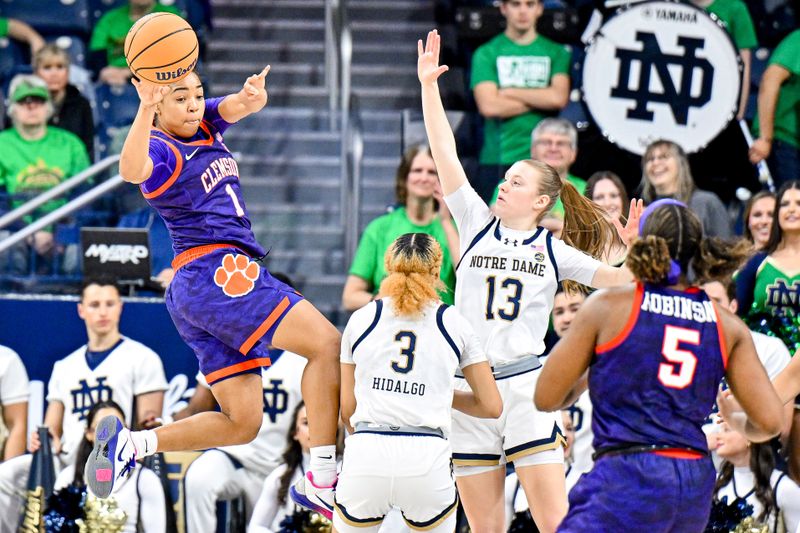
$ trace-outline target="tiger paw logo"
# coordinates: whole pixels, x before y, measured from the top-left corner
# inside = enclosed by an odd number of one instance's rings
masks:
[[[236,255],[228,253],[224,256],[222,262],[222,266],[218,267],[215,273],[214,280],[217,286],[221,287],[225,295],[234,298],[245,296],[251,292],[254,288],[254,283],[258,278],[260,271],[259,266],[244,255]]]

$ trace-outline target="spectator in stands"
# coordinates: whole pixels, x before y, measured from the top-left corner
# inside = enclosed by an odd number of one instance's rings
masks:
[[[75,461],[79,443],[83,437],[88,413],[95,403],[112,399],[122,407],[126,424],[138,427],[153,427],[156,419],[161,416],[164,395],[167,385],[161,360],[156,353],[140,343],[120,334],[119,325],[123,305],[117,286],[105,280],[85,280],[77,308],[78,314],[85,322],[88,342],[54,365],[48,387],[47,406],[44,423],[50,430],[57,472]],[[32,454],[20,456],[0,464],[0,532],[16,530],[18,517],[22,509],[25,484],[31,464]],[[38,446],[38,437],[35,431],[31,434],[31,447]]]
[[[737,274],[737,299],[739,303],[739,314],[745,316],[750,312],[762,312],[778,316],[786,314],[793,317],[800,316],[800,181],[795,180],[785,183],[778,192],[776,202],[777,210],[774,214],[769,239],[762,251],[754,255]]]
[[[31,57],[41,48],[46,44],[41,35],[29,25],[22,21],[17,19],[0,17],[0,37],[9,37],[16,40],[25,42],[30,46]]]
[[[610,220],[615,218],[623,222],[627,219],[629,208],[629,199],[624,184],[617,174],[609,171],[598,171],[593,174],[586,183],[585,196],[604,208]],[[607,263],[614,265],[621,264],[627,251],[623,243],[618,242],[609,249],[604,258]]]
[[[53,113],[48,122],[51,126],[56,126],[71,132],[78,136],[85,146],[90,159],[94,157],[94,138],[95,132],[93,115],[90,103],[80,92],[77,87],[69,83],[70,58],[68,52],[54,44],[48,44],[42,48],[34,55],[32,64],[35,74],[44,80],[50,93],[50,97],[53,107]]]
[[[509,166],[519,160],[526,159],[531,151],[531,133],[540,121],[549,115],[555,114],[567,105],[570,86],[570,52],[564,47],[537,33],[536,22],[542,13],[543,5],[541,0],[502,0],[500,9],[507,22],[505,31],[477,49],[472,59],[471,85],[479,112],[485,118],[483,147],[480,156],[478,191],[484,199],[504,177]]]
[[[566,119],[558,118],[545,118],[538,123],[531,133],[530,157],[535,160],[545,162],[557,171],[562,181],[569,181],[577,189],[579,193],[584,194],[587,182],[569,173],[569,168],[577,159],[578,133],[574,125]],[[543,226],[555,233],[559,233],[563,225],[564,210],[560,197],[542,222]],[[499,189],[499,184],[495,189],[491,203],[493,204],[496,200]]]
[[[22,361],[16,352],[4,346],[0,346],[0,411],[2,411],[2,422],[7,432],[4,443],[0,440],[2,455],[0,455],[0,462],[19,456],[25,452],[27,428],[28,384],[28,376]]]
[[[743,529],[750,531],[765,531],[773,533],[798,531],[800,520],[800,487],[784,473],[776,469],[773,451],[769,443],[758,443],[750,442],[742,435],[724,423],[718,437],[717,454],[724,459],[715,486],[711,517],[712,522],[719,517],[730,516],[727,506],[744,511],[742,515],[751,517],[757,522]],[[748,510],[746,506],[740,505],[742,500],[752,507]],[[731,529],[740,530],[735,523]]]
[[[444,303],[453,304],[455,281],[454,258],[459,258],[459,239],[450,213],[442,198],[436,167],[428,147],[420,145],[410,148],[403,156],[396,172],[395,187],[397,207],[392,211],[373,220],[365,229],[358,246],[342,295],[342,303],[346,310],[357,310],[373,300],[386,274],[384,259],[386,251],[396,238],[406,233],[425,233],[433,236],[445,252],[440,276],[446,288],[440,295]]]
[[[301,515],[308,515],[308,511],[298,510],[289,496],[289,488],[302,477],[309,467],[310,439],[305,404],[301,401],[292,412],[293,423],[286,434],[286,441],[281,464],[265,479],[262,490],[254,509],[248,528],[249,533],[269,533],[279,531],[302,531],[301,527],[294,528],[284,526],[284,521],[302,520]]]
[[[119,491],[114,494],[113,499],[117,504],[117,508],[125,513],[127,518],[124,530],[139,533],[162,533],[166,532],[166,497],[160,479],[154,471],[137,462],[128,476],[121,485]],[[114,415],[124,420],[125,416],[121,407],[112,400],[97,402],[88,412],[83,437],[78,446],[75,462],[65,467],[60,473],[55,481],[54,490],[59,490],[71,485],[86,487],[84,475],[85,464],[93,446],[96,428],[102,418],[108,415]]]
[[[737,115],[737,120],[744,118],[749,94],[752,58],[752,49],[756,48],[758,44],[754,25],[746,4],[741,0],[691,0],[692,4],[712,14],[716,15],[726,28],[739,52],[743,67],[739,109]]]
[[[725,206],[714,193],[698,189],[692,176],[686,154],[678,144],[663,139],[652,142],[647,148],[642,159],[643,176],[641,183],[641,198],[648,204],[662,198],[674,198],[686,204],[700,218],[705,236],[730,237],[733,233]]]
[[[11,206],[16,207],[28,199],[50,189],[89,166],[89,158],[84,145],[78,137],[67,131],[47,124],[54,111],[48,88],[44,81],[34,75],[19,75],[14,77],[10,85],[11,104],[8,110],[14,127],[0,132],[0,184],[4,185],[5,192],[12,196]],[[36,232],[28,242],[39,258],[46,259],[52,256],[55,246],[52,229]],[[44,204],[32,214],[25,217],[25,222],[30,223],[64,204],[65,199],[54,199]]]
[[[750,150],[750,160],[754,163],[767,159],[774,179],[777,186],[800,177],[800,124],[798,120],[798,101],[800,101],[800,30],[796,30],[787,36],[777,47],[770,58],[769,64],[762,77],[759,89],[757,122],[753,125],[758,135]]]
[[[126,35],[135,22],[144,16],[156,12],[168,12],[180,15],[179,11],[173,7],[160,4],[154,0],[129,0],[129,4],[110,10],[101,17],[94,28],[89,45],[90,56],[89,61],[90,67],[97,76],[99,81],[112,85],[125,85],[132,75],[128,68],[123,49]]]
[[[757,250],[763,249],[769,240],[775,208],[775,194],[769,191],[760,191],[750,198],[745,207],[743,215],[744,237],[752,243]]]

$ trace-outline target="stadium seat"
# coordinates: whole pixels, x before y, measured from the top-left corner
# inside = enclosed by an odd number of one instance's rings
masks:
[[[127,0],[88,0],[89,4],[89,15],[92,26],[94,26],[104,13],[110,10],[128,4]]]
[[[80,36],[63,35],[58,36],[52,36],[47,38],[47,41],[55,44],[60,48],[64,50],[69,54],[71,63],[73,65],[84,67],[86,66],[87,52],[87,46],[85,41]]]
[[[70,34],[80,34],[88,36],[91,30],[89,19],[89,11],[88,0],[1,0],[0,5],[0,16],[16,18],[28,23],[42,33],[47,35]]]
[[[5,86],[12,75],[17,65],[23,64],[25,55],[20,44],[10,39],[4,37],[0,39],[0,81]]]
[[[99,115],[101,123],[105,126],[113,126],[120,127],[125,126],[131,123],[135,117],[139,106],[139,99],[135,88],[130,83],[122,86],[112,86],[104,84],[98,84],[96,90],[96,95]]]

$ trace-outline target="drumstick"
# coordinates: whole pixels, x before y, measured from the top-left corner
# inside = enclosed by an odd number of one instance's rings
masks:
[[[775,191],[774,182],[765,159],[756,164],[759,175],[759,180],[762,184],[766,185],[769,190],[773,192]],[[747,125],[743,118],[738,121],[749,149],[753,143],[753,138]]]

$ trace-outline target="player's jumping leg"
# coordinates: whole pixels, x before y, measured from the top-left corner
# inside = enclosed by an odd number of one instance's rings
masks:
[[[459,495],[471,529],[475,533],[505,533],[505,507],[504,496],[505,464],[488,472],[472,475],[455,477]]]
[[[337,329],[310,303],[304,300],[297,303],[281,321],[273,337],[273,346],[301,355],[308,360],[302,379],[302,394],[307,407],[309,429],[311,440],[311,459],[310,470],[302,480],[292,487],[290,494],[295,502],[331,518],[333,509],[333,489],[336,479],[336,455],[335,446],[339,415],[340,370],[339,363],[341,336]]]

